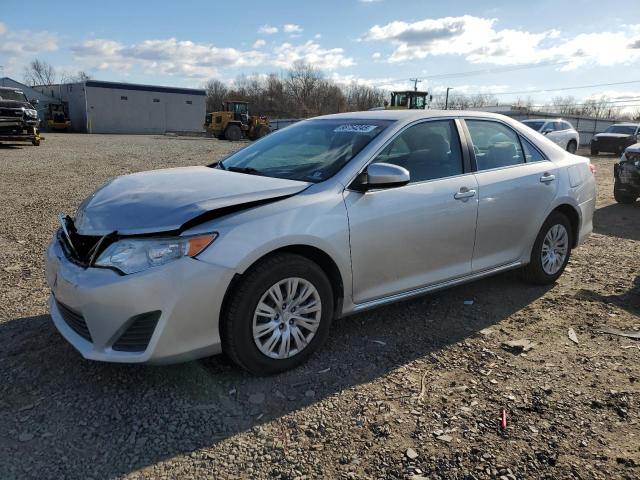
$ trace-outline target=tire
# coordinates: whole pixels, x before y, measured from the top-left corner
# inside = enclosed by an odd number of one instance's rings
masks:
[[[256,130],[255,137],[257,139],[259,139],[269,134],[271,131],[270,127],[266,125],[259,125]]]
[[[221,322],[223,352],[238,366],[256,375],[268,375],[292,369],[303,363],[326,341],[333,317],[334,307],[334,298],[331,284],[325,273],[317,264],[302,256],[288,253],[283,253],[271,256],[261,261],[250,269],[239,281],[228,298]],[[276,302],[269,306],[276,318],[261,318],[257,310],[258,306],[270,302],[274,297],[269,296],[269,291],[281,282],[285,282],[291,279],[300,281],[297,292],[308,287],[302,282],[306,282],[315,288],[315,292],[299,304],[303,305],[320,300],[320,311],[310,315],[316,315],[317,329],[304,343],[295,341],[294,328],[309,336],[312,332],[298,325],[296,320],[287,319],[281,308],[276,315],[275,306]],[[264,353],[265,345],[260,348],[258,342],[268,342],[269,336],[282,335],[273,345],[273,354],[278,355],[286,337],[290,338],[293,353],[289,357],[273,358]],[[254,330],[256,324],[264,328],[277,323],[279,327],[266,331],[258,340],[254,339]],[[278,290],[283,294],[283,301],[287,302],[286,291]],[[295,353],[294,343],[303,346]],[[287,306],[295,312],[295,302]]]
[[[233,125],[228,125],[224,133],[225,138],[230,141],[237,141],[241,140],[242,136],[242,131],[240,127],[238,125],[232,124]]]
[[[620,188],[618,181],[614,182],[614,197],[617,203],[624,204],[631,204],[635,203],[636,199],[639,197],[637,192],[634,194]]]
[[[599,153],[598,149],[591,146],[590,151],[591,155],[594,156],[598,155]]]
[[[570,140],[568,143],[566,150],[570,153],[574,155],[577,150],[577,144],[575,140]]]
[[[541,285],[546,285],[554,283],[562,274],[569,260],[571,252],[571,247],[573,243],[573,236],[570,222],[564,214],[556,211],[551,213],[541,228],[533,247],[531,254],[530,262],[522,271],[522,277],[526,282]],[[559,229],[564,229],[566,236],[564,243],[566,247],[566,252],[563,259],[558,265],[557,270],[548,271],[543,264],[543,249],[546,237],[557,225]]]

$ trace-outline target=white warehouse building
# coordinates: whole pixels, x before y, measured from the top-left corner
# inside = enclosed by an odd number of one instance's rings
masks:
[[[94,133],[137,134],[162,134],[168,132],[202,132],[206,112],[206,90],[133,84],[92,80],[83,81],[85,82],[33,87],[43,94],[58,99],[67,105],[72,130],[77,132]]]

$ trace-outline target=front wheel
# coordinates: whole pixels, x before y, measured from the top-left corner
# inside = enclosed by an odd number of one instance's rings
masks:
[[[590,152],[592,156],[595,156],[599,154],[599,152],[597,148],[596,148],[592,145],[590,149]]]
[[[238,125],[232,124],[233,125],[228,125],[224,133],[225,138],[230,141],[237,141],[241,140],[242,136],[242,131],[240,127]]]
[[[574,140],[570,140],[568,144],[566,150],[570,153],[574,155],[577,149],[577,142]]]
[[[236,364],[252,373],[260,375],[277,373],[294,368],[303,363],[327,338],[333,315],[334,304],[332,287],[324,271],[315,263],[299,255],[283,253],[265,259],[249,270],[242,278],[231,294],[222,321],[222,340],[223,350]]]
[[[532,250],[530,262],[522,271],[523,279],[531,283],[542,285],[554,283],[562,274],[570,258],[572,242],[572,235],[571,224],[565,215],[559,212],[553,212],[546,220],[538,234]]]

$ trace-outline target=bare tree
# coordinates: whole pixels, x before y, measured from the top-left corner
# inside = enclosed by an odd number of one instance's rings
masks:
[[[311,105],[313,102],[313,94],[323,77],[319,69],[312,65],[299,60],[294,63],[287,76],[285,83],[288,92],[292,97],[292,99],[295,103],[294,108],[297,115],[305,116],[314,115]]]
[[[349,110],[353,110],[360,111],[382,106],[386,97],[386,93],[382,90],[354,82],[344,89],[344,93],[346,97],[346,105]]]
[[[228,94],[229,90],[225,84],[219,80],[214,79],[209,81],[205,83],[206,97],[206,107],[207,111],[217,111],[221,108],[221,104],[226,98]]]
[[[91,79],[90,75],[83,71],[79,71],[75,74],[67,72],[60,73],[60,83],[81,83],[87,81]]]
[[[56,83],[56,73],[54,67],[46,62],[38,59],[33,59],[24,70],[24,80],[26,84],[30,86],[43,85],[51,85]]]
[[[564,97],[562,96],[558,96],[553,98],[550,103],[550,109],[554,112],[556,112],[561,115],[573,115],[578,113],[580,109],[578,105],[578,102],[575,97],[569,95]]]

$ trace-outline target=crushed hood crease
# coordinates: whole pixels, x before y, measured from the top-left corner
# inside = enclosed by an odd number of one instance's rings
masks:
[[[185,167],[142,172],[115,178],[101,187],[81,203],[75,217],[75,227],[80,235],[103,235],[115,231],[122,235],[149,234],[176,231],[192,220],[212,212],[246,204],[250,206],[270,200],[297,194],[311,185],[307,182],[231,172],[207,167]]]

